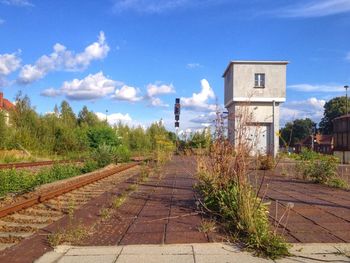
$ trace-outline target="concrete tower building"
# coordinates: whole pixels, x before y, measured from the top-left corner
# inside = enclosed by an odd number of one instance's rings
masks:
[[[237,127],[239,127],[237,115],[240,110],[244,107],[250,112],[251,116],[247,125],[247,139],[254,143],[253,154],[270,154],[274,156],[277,154],[279,147],[279,139],[277,133],[279,129],[280,104],[286,101],[286,71],[287,61],[231,61],[228,65],[223,75],[225,82],[225,106],[229,112],[228,125],[228,133],[229,139],[234,145],[237,134]]]

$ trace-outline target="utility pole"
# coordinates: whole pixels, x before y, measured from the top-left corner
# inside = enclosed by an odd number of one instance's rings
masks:
[[[348,96],[347,91],[349,87],[350,86],[346,85],[344,87],[346,91],[346,111],[345,115],[349,114],[348,113]]]
[[[176,98],[175,101],[174,109],[175,121],[176,138],[176,154],[178,154],[178,135],[179,125],[180,115],[181,107],[180,102],[180,98]]]

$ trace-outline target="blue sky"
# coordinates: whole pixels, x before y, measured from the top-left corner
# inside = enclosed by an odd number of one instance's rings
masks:
[[[0,88],[11,101],[19,90],[28,94],[39,112],[44,113],[52,111],[55,104],[67,99],[77,113],[85,105],[101,116],[107,109],[110,123],[122,120],[132,124],[146,125],[162,118],[169,129],[173,129],[173,105],[175,97],[182,97],[183,106],[181,128],[197,129],[208,123],[216,102],[223,104],[223,84],[222,73],[230,60],[288,60],[287,83],[287,100],[282,109],[282,124],[291,119],[309,117],[317,121],[322,117],[324,103],[332,97],[344,94],[343,86],[350,83],[350,0],[158,0],[41,1],[35,0],[0,0]]]

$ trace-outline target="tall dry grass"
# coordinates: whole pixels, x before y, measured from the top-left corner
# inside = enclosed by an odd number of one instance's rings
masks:
[[[214,140],[207,155],[198,157],[198,173],[199,181],[198,188],[203,196],[204,204],[207,210],[221,216],[221,222],[225,227],[234,237],[238,237],[247,247],[255,250],[257,254],[273,258],[277,258],[288,254],[288,246],[280,236],[270,228],[268,218],[268,204],[258,197],[257,191],[251,184],[249,178],[250,171],[257,162],[255,158],[252,158],[257,141],[249,140],[248,136],[251,132],[249,125],[253,120],[253,116],[248,105],[242,105],[234,116],[227,116],[236,122],[235,139],[234,147],[227,139],[223,117],[219,110],[217,110],[217,115]],[[253,136],[257,138],[258,134]]]

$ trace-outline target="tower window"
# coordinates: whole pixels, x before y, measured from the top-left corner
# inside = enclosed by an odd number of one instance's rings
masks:
[[[265,74],[261,73],[257,73],[256,75],[255,73],[255,87],[258,88],[264,88],[265,86]]]

